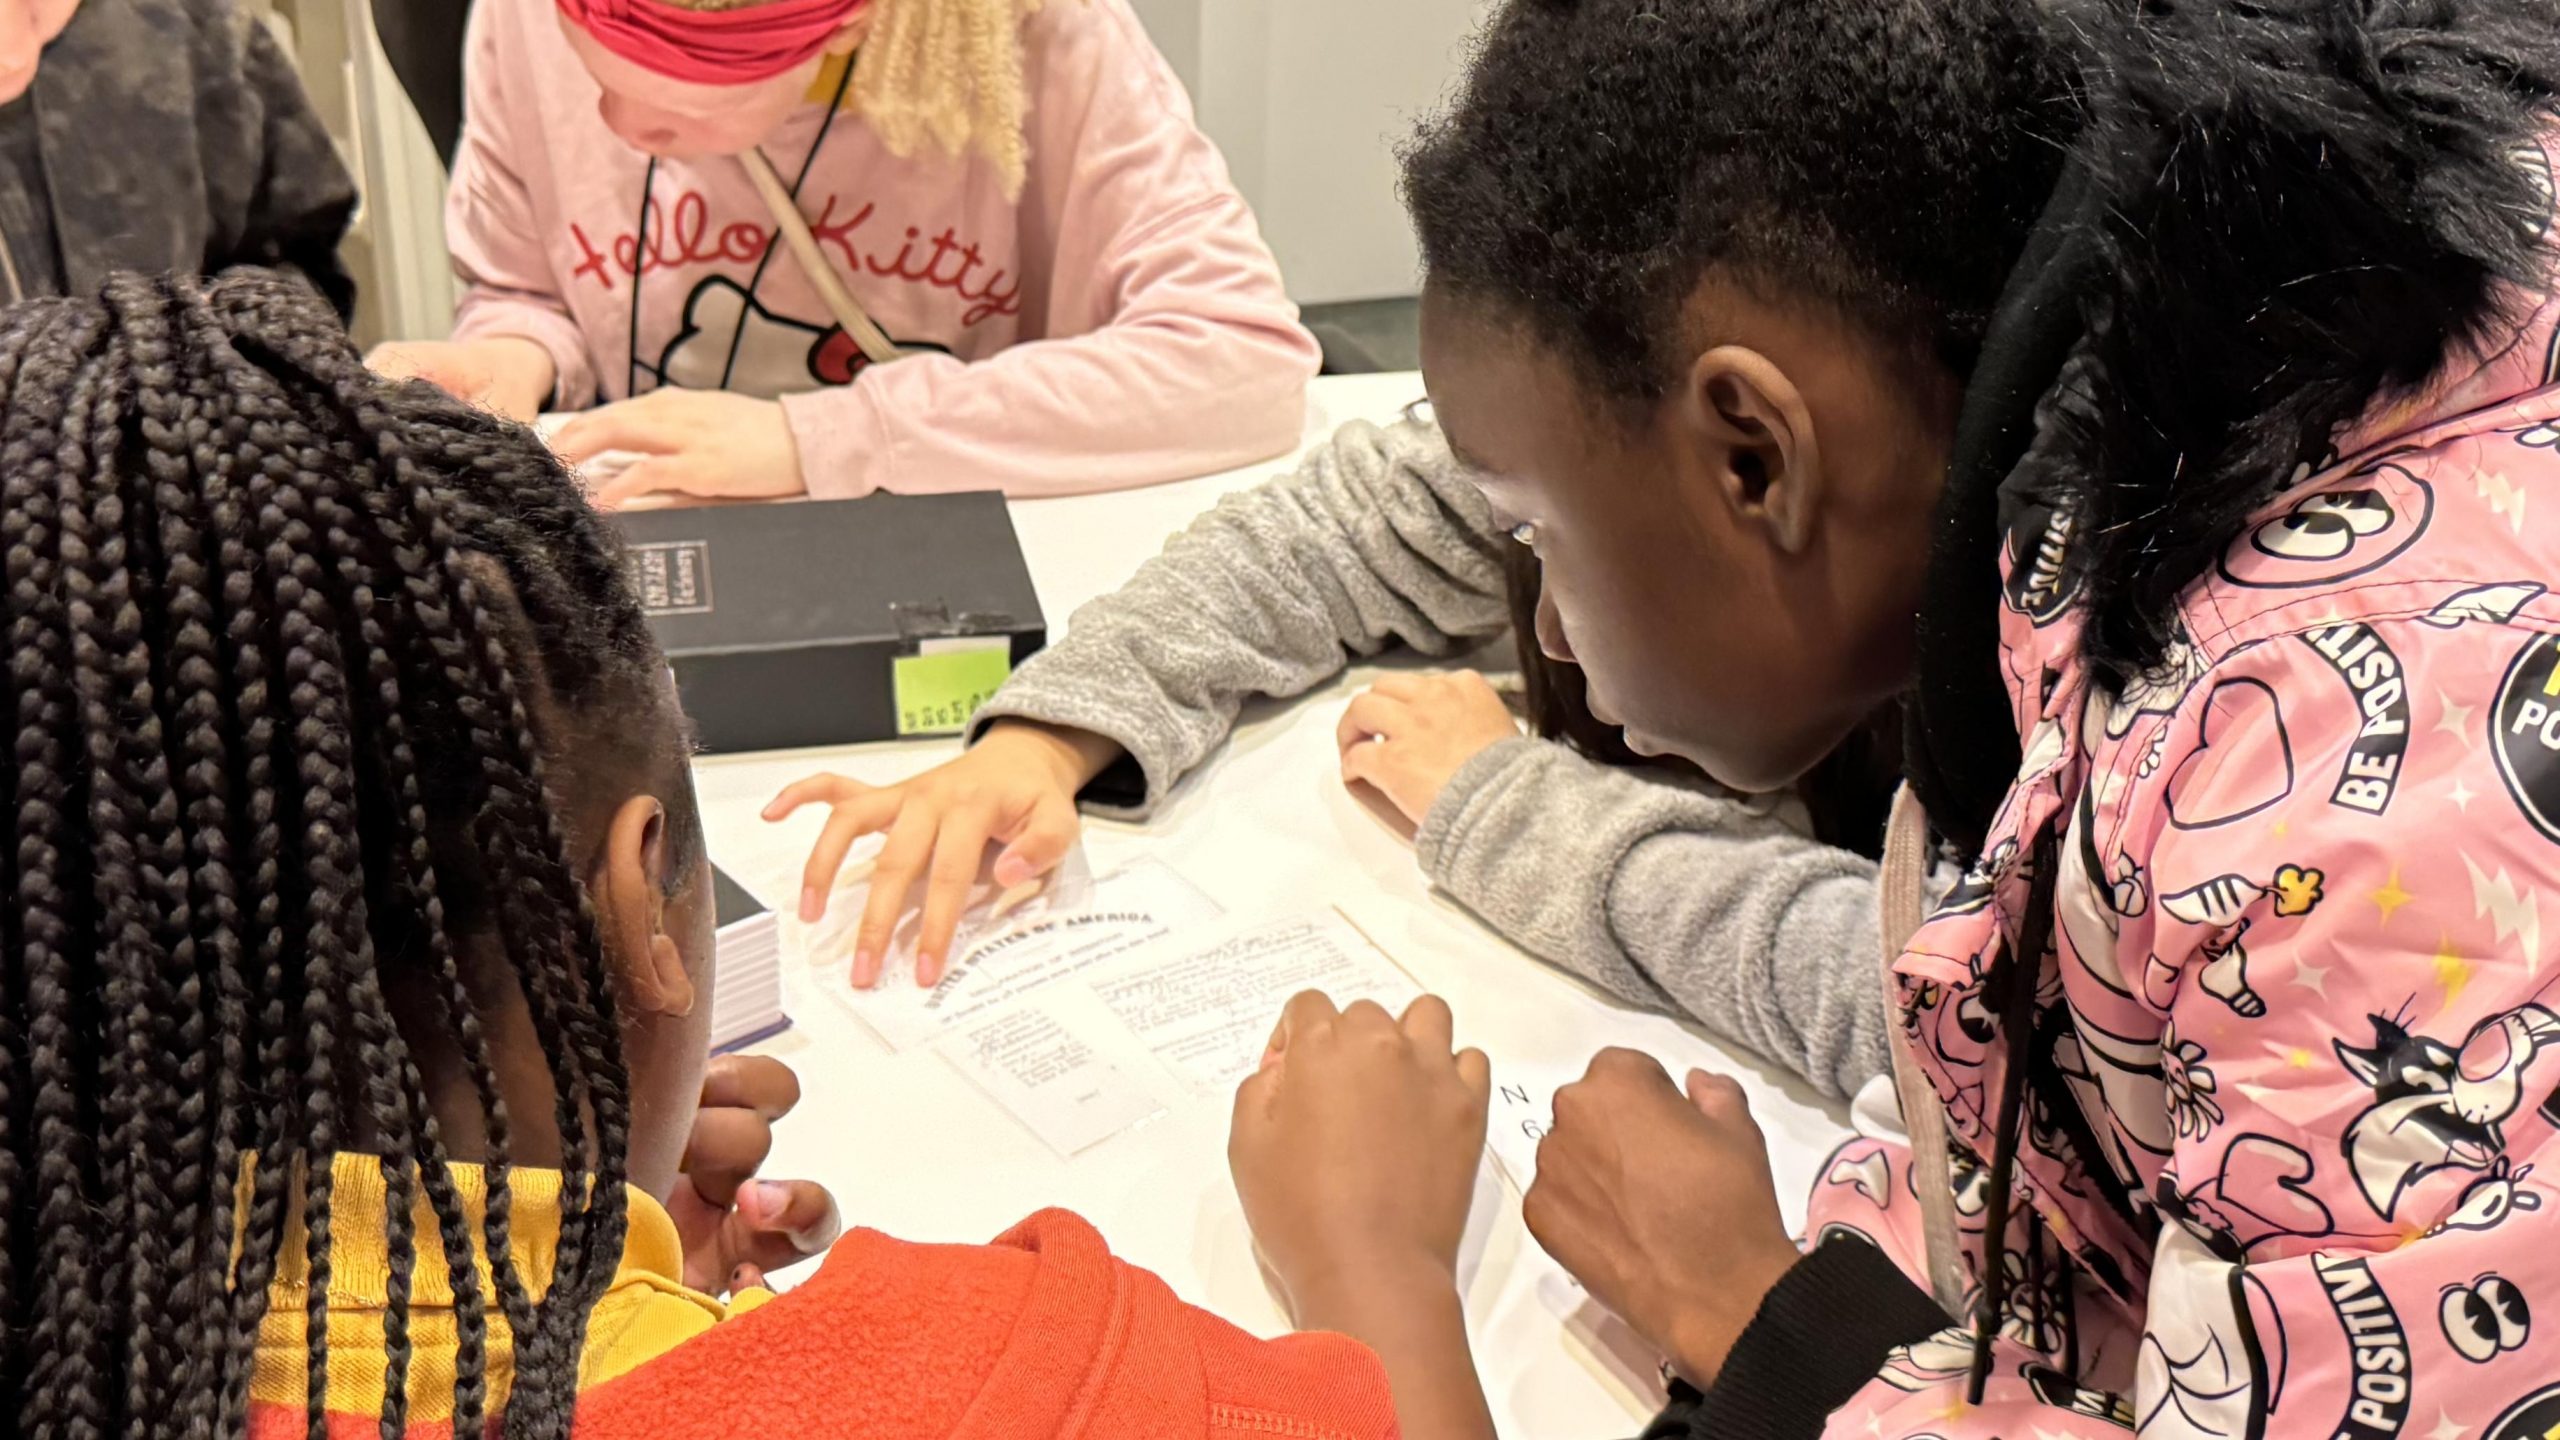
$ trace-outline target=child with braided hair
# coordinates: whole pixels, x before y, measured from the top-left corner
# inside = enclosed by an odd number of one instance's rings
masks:
[[[915,1247],[860,1233],[787,1298],[763,1290],[760,1274],[834,1239],[833,1207],[818,1186],[750,1180],[797,1085],[775,1062],[705,1064],[711,909],[682,715],[605,525],[533,437],[421,385],[385,386],[362,366],[318,296],[295,282],[246,271],[210,283],[113,276],[98,299],[35,300],[0,313],[0,587],[16,722],[1,780],[13,829],[0,907],[0,1412],[26,1437],[546,1436],[730,1434],[747,1382],[760,1412],[886,1433],[1053,1434],[1072,1411],[1106,1434],[1388,1433],[1393,1422],[1375,1361],[1338,1338],[1255,1341],[1179,1304],[1068,1215],[1038,1215],[993,1247]]]
[[[600,487],[606,505],[653,493],[709,499],[999,488],[1016,495],[1070,494],[1185,478],[1270,457],[1296,443],[1317,358],[1244,201],[1125,0],[479,0],[469,24],[466,121],[448,201],[447,234],[465,291],[450,342],[389,345],[373,358],[386,373],[421,376],[514,417],[604,403],[555,437],[573,464],[610,452],[636,458]]]

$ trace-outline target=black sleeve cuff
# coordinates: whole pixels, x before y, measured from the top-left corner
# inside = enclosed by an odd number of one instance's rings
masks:
[[[1080,803],[1096,804],[1123,809],[1134,809],[1144,804],[1147,797],[1147,781],[1143,770],[1134,756],[1124,749],[1110,765],[1086,785],[1078,797]]]
[[[1911,1282],[1876,1246],[1861,1239],[1837,1235],[1807,1254],[1773,1288],[1728,1357],[1715,1386],[1703,1393],[1675,1384],[1671,1404],[1645,1433],[1652,1440],[1817,1440],[1832,1414],[1874,1378],[1891,1350],[1923,1340],[1953,1323],[1926,1292]]]

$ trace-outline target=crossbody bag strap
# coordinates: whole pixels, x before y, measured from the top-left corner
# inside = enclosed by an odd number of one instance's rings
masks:
[[[1958,1255],[1958,1232],[1949,1137],[1945,1112],[1910,1046],[1898,1038],[1888,1046],[1913,1167],[1914,1190],[1923,1220],[1929,1287],[1938,1304],[1951,1315],[1962,1315],[1965,1287]],[[1883,997],[1890,1016],[1899,1012],[1902,991],[1895,964],[1921,926],[1931,868],[1928,821],[1914,789],[1905,784],[1897,793],[1888,826],[1878,885]]]

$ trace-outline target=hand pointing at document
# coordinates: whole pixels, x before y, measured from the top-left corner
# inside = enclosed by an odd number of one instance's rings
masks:
[[[855,936],[851,982],[860,989],[877,983],[896,928],[917,885],[924,887],[917,945],[917,979],[927,986],[940,980],[951,943],[991,842],[1000,847],[991,876],[999,887],[1023,885],[1055,870],[1074,846],[1081,828],[1075,796],[1119,751],[1111,742],[1087,733],[1017,721],[998,721],[962,756],[897,784],[875,787],[837,775],[821,774],[788,786],[763,812],[767,822],[780,822],[807,805],[825,804],[830,815],[806,865],[798,913],[803,922],[815,923],[824,913],[850,850],[863,835],[883,834],[886,840],[872,864],[869,897]]]

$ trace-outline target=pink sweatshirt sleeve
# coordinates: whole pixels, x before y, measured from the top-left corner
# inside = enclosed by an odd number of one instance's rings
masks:
[[[456,152],[446,204],[446,236],[456,274],[464,284],[451,336],[458,341],[511,335],[534,341],[550,353],[555,365],[554,408],[579,409],[596,399],[596,384],[586,345],[556,282],[539,237],[532,187],[549,183],[550,152],[540,131],[540,110],[525,96],[511,102],[508,92],[509,65],[501,58],[501,47],[512,44],[522,52],[521,38],[501,33],[535,9],[541,23],[550,23],[548,8],[488,3],[475,6],[468,24],[465,61],[466,121]]]
[[[1284,291],[1276,264],[1214,146],[1196,129],[1188,101],[1123,0],[1078,0],[1048,7],[1025,22],[1026,80],[1032,96],[1031,169],[1020,204],[1025,310],[1044,334],[973,364],[928,354],[865,371],[852,386],[783,400],[812,494],[829,497],[998,487],[1012,495],[1056,495],[1132,487],[1215,472],[1285,453],[1301,435],[1305,386],[1320,356]]]

